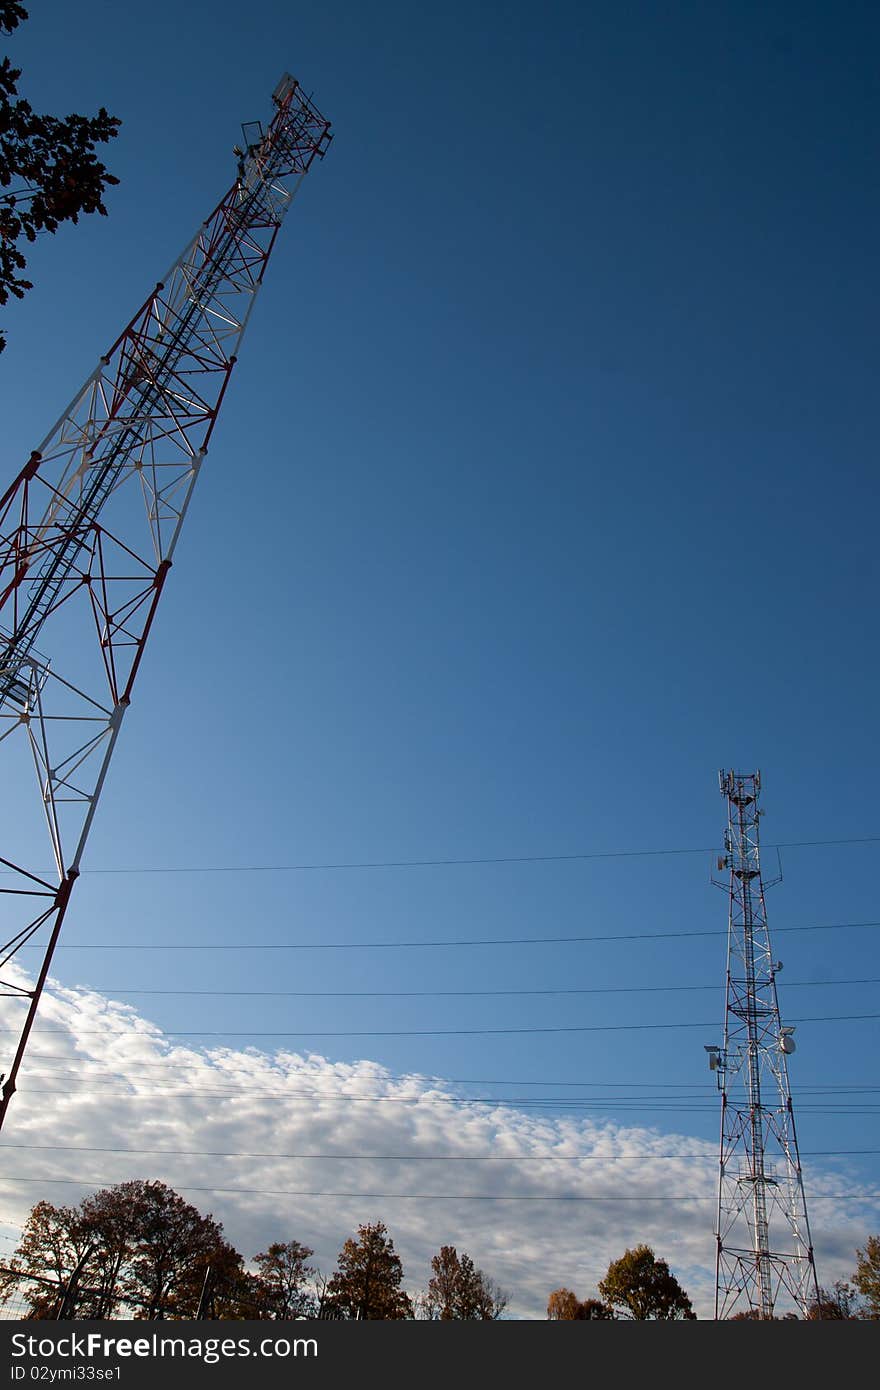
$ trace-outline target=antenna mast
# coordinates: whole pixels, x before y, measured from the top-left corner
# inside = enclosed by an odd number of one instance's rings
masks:
[[[0,500],[0,757],[9,814],[0,903],[0,997],[4,998],[5,1030],[18,1038],[0,1099],[0,1126],[5,1118],[109,766],[191,497],[281,222],[304,175],[331,140],[328,123],[287,73],[273,92],[274,114],[265,132],[258,121],[245,125],[235,181],[169,271],[155,287]],[[24,945],[44,948],[34,985],[9,965]],[[37,858],[24,821],[33,802],[49,839]],[[19,794],[16,781],[27,774],[26,787]]]
[[[794,1305],[802,1315],[819,1294],[808,1221],[786,1058],[794,1052],[793,1027],[782,1027],[775,980],[782,963],[773,961],[759,853],[760,775],[720,772],[720,790],[729,805],[724,855],[718,858],[718,870],[729,869],[729,899],[729,916],[724,1047],[708,1047],[710,1069],[715,1070],[722,1101],[717,1237],[715,1318],[726,1319],[738,1311],[763,1319],[772,1318],[779,1298]]]

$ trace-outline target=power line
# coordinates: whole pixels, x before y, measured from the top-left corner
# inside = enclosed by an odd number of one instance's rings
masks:
[[[690,1159],[717,1162],[716,1152],[655,1153],[649,1150],[638,1154],[598,1153],[571,1155],[548,1154],[544,1155],[461,1155],[294,1153],[160,1149],[130,1147],[4,1143],[0,1149],[16,1149],[32,1151],[91,1152],[121,1154],[291,1160],[304,1160],[434,1162],[488,1162],[519,1163],[523,1162],[644,1161]],[[833,1157],[880,1154],[880,1148],[802,1151],[802,1157]]]
[[[615,1081],[611,1082],[546,1080],[542,1079],[509,1079],[451,1078],[435,1076],[426,1076],[420,1073],[386,1073],[384,1079],[390,1081],[433,1081],[441,1085],[539,1085],[571,1087],[586,1087],[649,1088],[675,1089],[692,1088],[704,1091],[711,1089],[708,1083],[680,1082],[666,1082],[662,1083]],[[132,1062],[139,1070],[145,1067],[171,1067],[176,1071],[195,1070],[202,1071],[204,1062],[210,1061],[206,1054],[200,1063],[179,1063],[176,1058],[169,1055],[162,1062],[136,1059]],[[31,1053],[33,1059],[43,1061],[60,1061],[70,1064],[84,1063],[96,1066],[89,1058],[78,1058],[71,1054],[45,1054]],[[125,1073],[110,1070],[112,1075],[121,1076]],[[833,1089],[849,1089],[845,1086]]]
[[[571,1089],[659,1090],[676,1092],[686,1090],[715,1094],[709,1083],[677,1082],[582,1081],[509,1078],[503,1079],[434,1077],[413,1073],[389,1073],[384,1077],[388,1082],[433,1081],[442,1086],[463,1085],[497,1086],[550,1086]],[[880,1091],[880,1085],[827,1082],[820,1085],[799,1087],[799,1094],[862,1094]],[[134,1059],[132,1063],[139,1072],[147,1067],[160,1067],[164,1070],[204,1072],[206,1064],[211,1065],[211,1059],[206,1055],[197,1063],[184,1063],[169,1055],[162,1061]],[[34,1061],[62,1062],[66,1069],[81,1074],[83,1064],[92,1068],[101,1065],[87,1058],[77,1058],[70,1054],[33,1054]],[[101,1068],[108,1078],[126,1079],[126,1072],[107,1068]],[[346,1092],[331,1093],[312,1090],[303,1092],[284,1092],[285,1095],[317,1095],[334,1094],[345,1096]],[[103,1080],[91,1069],[86,1075],[89,1080]],[[308,1078],[308,1073],[286,1073],[287,1077]],[[58,1068],[49,1070],[48,1076],[56,1076]]]
[[[289,1038],[468,1036],[561,1034],[620,1031],[650,1031],[680,1029],[717,1029],[717,1021],[703,1022],[675,1022],[657,1023],[603,1024],[565,1026],[402,1030],[210,1030],[180,1030],[162,1029],[167,1037],[272,1037]],[[796,1024],[824,1022],[860,1021],[880,1019],[880,1013],[796,1017],[791,1020]],[[108,1036],[105,1029],[82,1029],[76,1036]],[[43,1029],[40,1035],[67,1033],[67,1029]],[[3,1028],[0,1033],[17,1032],[15,1029]]]
[[[701,985],[611,986],[572,988],[459,990],[376,990],[348,991],[228,990],[132,988],[101,985],[99,992],[104,995],[196,997],[289,998],[417,998],[440,997],[528,997],[574,995],[688,992],[717,992],[717,983]],[[815,981],[786,981],[784,988],[849,986],[880,984],[880,977],[843,980]],[[29,1002],[27,998],[10,997],[16,1002]]]
[[[393,1104],[419,1104],[426,1108],[439,1105],[490,1107],[496,1109],[515,1107],[519,1110],[558,1110],[569,1114],[580,1110],[613,1108],[616,1112],[631,1111],[638,1114],[651,1113],[712,1113],[713,1107],[709,1102],[680,1104],[648,1102],[644,1104],[632,1102],[617,1104],[613,1102],[558,1100],[554,1098],[488,1097],[400,1097],[353,1095],[342,1093],[315,1093],[313,1099],[350,1103]],[[185,1091],[154,1089],[147,1092],[128,1092],[102,1091],[100,1099],[117,1099],[141,1104],[154,1097],[185,1100],[206,1099],[288,1100],[292,1098],[290,1092],[256,1092],[243,1088],[237,1090]],[[70,1096],[71,1088],[59,1089],[40,1087],[27,1087],[26,1095]],[[880,1113],[880,1107],[834,1110],[834,1114],[857,1115]],[[824,1110],[809,1109],[809,1113],[829,1113]]]
[[[661,1083],[645,1081],[583,1081],[509,1078],[498,1079],[427,1076],[421,1073],[386,1073],[384,1079],[393,1082],[418,1080],[422,1082],[434,1081],[441,1085],[522,1086],[555,1086],[569,1088],[661,1089],[672,1090],[694,1089],[715,1096],[715,1087],[709,1082],[682,1082],[669,1081]],[[176,1071],[194,1070],[203,1071],[203,1063],[211,1061],[206,1054],[199,1063],[182,1063],[169,1054],[163,1061],[132,1059],[132,1063],[139,1071],[145,1067],[172,1067]],[[880,1090],[880,1086],[874,1084],[842,1083],[829,1081],[806,1090],[833,1093],[855,1091],[859,1092]],[[98,1065],[88,1058],[78,1058],[71,1054],[50,1054],[30,1053],[33,1059],[43,1061],[59,1061],[73,1065],[79,1069],[79,1064]],[[110,1074],[122,1077],[125,1073],[106,1069]]]
[[[421,1093],[409,1096],[392,1096],[340,1091],[302,1090],[263,1091],[243,1086],[230,1086],[220,1089],[175,1091],[160,1087],[151,1087],[148,1091],[132,1092],[103,1091],[103,1096],[143,1100],[155,1096],[230,1098],[237,1095],[255,1099],[301,1099],[420,1105],[551,1107],[566,1109],[604,1108],[611,1105],[640,1111],[647,1108],[703,1111],[713,1109],[712,1098],[664,1096],[654,1097],[626,1096],[622,1097],[494,1096],[463,1097],[446,1095],[438,1096]],[[26,1087],[29,1094],[69,1095],[78,1086],[71,1079],[62,1091],[49,1087]],[[80,1088],[91,1092],[97,1087],[115,1084],[112,1078],[81,1077]],[[851,1099],[854,1104],[865,1107],[872,1102],[858,1102]],[[66,1080],[52,1074],[51,1079]]]
[[[418,940],[414,939],[358,942],[226,942],[182,943],[178,941],[165,943],[141,942],[58,943],[57,950],[228,951],[235,950],[257,951],[262,950],[339,950],[476,947],[489,946],[577,944],[599,942],[621,942],[726,937],[726,931],[717,929],[705,930],[578,935],[550,937],[472,938]],[[774,935],[797,932],[849,930],[880,927],[880,921],[832,923],[774,928]],[[33,943],[25,943],[16,950],[43,949]]]
[[[317,991],[249,990],[150,989],[109,986],[101,986],[98,991],[104,995],[190,997],[294,998],[398,998],[525,997],[619,993],[652,993],[717,991],[717,985],[646,986],[527,989],[385,991]],[[27,996],[7,996],[14,1002],[30,1003]],[[843,984],[880,983],[880,980],[833,982]],[[800,982],[807,984],[824,982]]]
[[[491,1202],[510,1201],[571,1202],[605,1202],[640,1201],[663,1202],[714,1202],[714,1194],[699,1197],[692,1194],[643,1194],[633,1193],[590,1195],[574,1194],[474,1194],[450,1193],[372,1193],[341,1191],[304,1191],[277,1189],[239,1188],[175,1183],[172,1185],[181,1191],[202,1192],[235,1195],[254,1195],[371,1200],[397,1200]],[[4,1174],[4,1181],[11,1182],[70,1185],[92,1187],[114,1186],[114,1179],[68,1178],[54,1178]],[[812,1200],[873,1202],[880,1199],[880,1192],[857,1193],[846,1192],[835,1194],[816,1194]]]
[[[630,1094],[590,1096],[485,1096],[479,1097],[457,1096],[435,1097],[425,1093],[406,1097],[361,1095],[355,1092],[311,1090],[264,1091],[232,1086],[208,1091],[187,1091],[171,1092],[154,1087],[141,1095],[187,1094],[223,1097],[236,1094],[247,1094],[259,1098],[285,1098],[397,1100],[412,1104],[427,1103],[479,1104],[556,1105],[563,1107],[601,1107],[613,1105],[666,1106],[674,1105],[678,1108],[711,1109],[715,1099],[708,1095],[665,1093],[643,1096]],[[75,1072],[76,1079],[89,1087],[117,1084],[136,1085],[137,1081],[119,1073],[96,1074]],[[813,1098],[806,1103],[806,1108],[812,1111],[821,1105],[823,1113],[831,1113],[840,1107],[825,1098],[839,1094],[830,1089],[806,1089],[800,1093]],[[859,1099],[864,1095],[876,1095],[877,1087],[863,1087],[841,1094],[846,1104],[880,1109],[878,1101]],[[43,1079],[67,1081],[67,1077],[56,1070],[43,1073],[31,1072]],[[64,1094],[42,1088],[30,1088],[46,1094]]]
[[[83,869],[83,875],[197,874],[217,874],[328,871],[494,865],[532,863],[572,862],[607,859],[695,855],[717,853],[717,846],[693,848],[669,848],[579,852],[562,854],[487,856],[401,860],[275,864],[153,866],[110,867]],[[865,836],[785,842],[769,845],[770,849],[834,846],[879,843],[880,836]]]
[[[301,1091],[261,1091],[248,1087],[232,1087],[210,1090],[170,1090],[159,1086],[146,1091],[100,1091],[100,1101],[112,1098],[141,1104],[153,1098],[190,1100],[201,1099],[291,1100],[307,1097],[312,1100],[354,1103],[418,1105],[425,1108],[442,1105],[460,1107],[475,1106],[493,1109],[546,1110],[572,1114],[582,1111],[650,1113],[712,1113],[716,1107],[710,1099],[663,1097],[613,1097],[579,1098],[544,1097],[470,1097],[418,1095],[413,1096],[366,1095],[347,1092]],[[850,1103],[839,1105],[809,1103],[801,1106],[802,1111],[811,1115],[870,1116],[880,1113],[880,1105],[870,1102],[854,1102],[850,1097]],[[27,1086],[27,1094],[69,1096],[78,1087],[70,1081],[63,1089]],[[96,1082],[87,1076],[78,1088],[94,1095]]]

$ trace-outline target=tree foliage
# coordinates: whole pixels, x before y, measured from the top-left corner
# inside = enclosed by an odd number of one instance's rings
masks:
[[[0,189],[9,191],[0,192],[0,305],[7,303],[10,295],[20,299],[33,284],[21,275],[27,266],[22,244],[35,242],[38,232],[55,232],[63,221],[77,222],[81,214],[98,213],[106,216],[103,196],[107,187],[119,182],[96,157],[95,147],[117,136],[120,121],[101,107],[96,116],[70,115],[64,118],[35,113],[29,102],[18,95],[18,81],[22,73],[5,58],[0,63]],[[0,0],[0,33],[11,34],[28,15],[18,0]],[[5,336],[0,330],[0,352],[5,346]]]
[[[864,1302],[863,1315],[872,1320],[880,1319],[880,1236],[868,1236],[864,1250],[857,1249],[856,1254],[858,1262],[853,1278],[853,1283]]]
[[[19,1243],[0,1284],[0,1295],[5,1301],[17,1286],[19,1273],[24,1272],[33,1276],[35,1282],[27,1287],[26,1298],[32,1318],[52,1318],[57,1316],[62,1296],[74,1273],[89,1256],[92,1234],[81,1208],[53,1205],[45,1200],[34,1205],[24,1226]],[[101,1285],[108,1261],[95,1259],[91,1261],[89,1273]],[[82,1315],[86,1317],[106,1316],[90,1297]]]
[[[347,1238],[338,1258],[337,1269],[327,1285],[324,1301],[324,1315],[353,1319],[394,1320],[413,1318],[413,1308],[410,1299],[401,1288],[404,1268],[383,1222],[360,1225],[357,1239]]]
[[[117,1202],[127,1211],[130,1223],[130,1248],[122,1290],[129,1299],[142,1301],[142,1316],[148,1319],[195,1316],[203,1283],[209,1266],[222,1258],[225,1264],[229,1263],[228,1248],[222,1240],[222,1227],[209,1216],[205,1217],[164,1183],[135,1181],[121,1184],[114,1190]]]
[[[508,1298],[493,1281],[474,1265],[472,1258],[466,1252],[459,1256],[455,1246],[443,1246],[431,1262],[432,1276],[422,1304],[426,1318],[433,1320],[498,1320],[507,1306]]]
[[[271,1243],[267,1250],[256,1255],[253,1262],[257,1271],[254,1291],[260,1307],[265,1310],[264,1315],[281,1320],[297,1319],[315,1316],[316,1310],[315,1298],[308,1286],[313,1271],[307,1262],[314,1252],[294,1239],[284,1243]]]
[[[779,1316],[772,1314],[766,1317],[758,1308],[748,1308],[750,1309],[740,1311],[731,1315],[728,1321],[753,1320],[795,1321],[799,1320],[798,1314],[793,1311],[789,1311]]]
[[[597,1299],[589,1298],[579,1303],[576,1315],[576,1320],[613,1320],[616,1316],[612,1308],[607,1304]]]
[[[661,1319],[695,1319],[690,1300],[664,1260],[658,1260],[650,1246],[643,1244],[626,1250],[624,1256],[610,1264],[606,1276],[598,1285],[600,1295],[606,1304],[621,1309],[624,1315],[636,1320]]]
[[[551,1320],[613,1320],[615,1315],[611,1307],[598,1299],[590,1298],[580,1302],[572,1290],[562,1287],[550,1293],[547,1308],[547,1318]]]
[[[580,1305],[576,1295],[573,1291],[565,1287],[560,1287],[549,1294],[547,1309],[547,1320],[575,1320],[577,1316],[577,1311]]]
[[[146,1319],[193,1318],[205,1293],[210,1295],[214,1317],[238,1317],[249,1299],[249,1281],[240,1255],[223,1237],[221,1224],[202,1214],[162,1182],[135,1180],[93,1193],[74,1208],[39,1201],[31,1210],[0,1292],[6,1298],[24,1275],[41,1282],[26,1283],[31,1318],[56,1318],[63,1294],[67,1291],[70,1317],[101,1319],[122,1315]]]
[[[401,1320],[415,1317],[413,1304],[403,1288],[403,1267],[384,1222],[363,1225],[344,1244],[330,1279],[309,1263],[314,1251],[295,1239],[275,1242],[253,1257],[251,1270],[224,1236],[221,1224],[198,1210],[162,1181],[132,1180],[93,1192],[74,1207],[39,1200],[31,1209],[14,1254],[0,1270],[0,1308],[16,1292],[23,1297],[29,1319],[191,1319],[197,1316],[222,1319],[303,1319]],[[690,1299],[668,1266],[647,1244],[639,1244],[611,1263],[598,1286],[600,1297],[581,1300],[564,1285],[549,1294],[546,1318],[559,1321],[628,1319],[694,1320]],[[508,1306],[508,1296],[476,1266],[470,1255],[445,1244],[433,1258],[428,1288],[417,1300],[418,1316],[433,1320],[498,1320]],[[858,1265],[851,1282],[839,1279],[829,1288],[822,1287],[804,1315],[807,1320],[880,1319],[880,1235],[871,1235],[857,1252]],[[746,1307],[729,1320],[761,1320],[760,1310]],[[772,1320],[798,1320],[798,1313],[787,1311]]]
[[[809,1304],[806,1314],[807,1320],[852,1320],[859,1316],[857,1305],[858,1301],[855,1290],[845,1281],[837,1280],[830,1290],[821,1286],[818,1289],[818,1298]]]

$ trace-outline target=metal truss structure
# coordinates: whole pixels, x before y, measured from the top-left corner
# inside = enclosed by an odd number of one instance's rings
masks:
[[[294,79],[285,74],[273,93],[274,113],[265,132],[258,121],[245,127],[236,180],[163,279],[158,283],[0,500],[0,759],[5,759],[4,797],[15,813],[8,832],[13,844],[1,859],[0,996],[17,1003],[14,1052],[2,1087],[0,1126],[5,1118],[109,766],[197,479],[281,222],[302,179],[332,139],[327,123]],[[15,837],[19,806],[32,796],[35,770],[39,817],[49,836],[37,864],[23,862]],[[45,947],[33,985],[8,965],[25,944]],[[30,784],[18,793],[15,779],[27,772]]]
[[[759,851],[760,774],[720,773],[720,789],[729,806],[724,855],[718,859],[718,869],[729,869],[729,907],[725,1027],[723,1047],[708,1047],[710,1067],[716,1071],[722,1102],[717,1237],[715,1318],[726,1319],[739,1312],[763,1319],[772,1318],[777,1304],[803,1313],[818,1296],[817,1278],[808,1221],[786,1058],[794,1051],[793,1028],[782,1026],[775,979],[782,966],[772,956]]]

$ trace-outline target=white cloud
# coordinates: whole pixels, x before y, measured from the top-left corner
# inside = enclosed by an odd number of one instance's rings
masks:
[[[670,1262],[702,1317],[712,1315],[715,1146],[682,1134],[569,1115],[556,1117],[499,1104],[461,1105],[452,1086],[418,1075],[395,1077],[375,1062],[339,1063],[314,1053],[178,1046],[132,1008],[89,990],[54,987],[45,997],[3,1135],[0,1229],[13,1234],[34,1201],[75,1202],[95,1187],[136,1177],[160,1178],[223,1223],[227,1236],[248,1259],[273,1240],[297,1239],[315,1248],[315,1262],[329,1274],[344,1240],[363,1222],[384,1219],[404,1263],[407,1287],[414,1293],[427,1284],[431,1256],[445,1243],[465,1251],[511,1295],[510,1315],[543,1318],[549,1291],[565,1284],[582,1297],[595,1296],[597,1280],[626,1247],[644,1240]],[[822,1282],[851,1273],[855,1246],[876,1226],[876,1214],[858,1204],[826,1199],[812,1203],[811,1220]],[[458,1201],[455,1194],[591,1198],[599,1201]],[[808,1198],[847,1190],[846,1176],[814,1177]],[[693,1194],[687,1203],[651,1200],[676,1194]],[[513,1162],[465,1162],[479,1154]],[[157,1150],[140,1154],[105,1151],[129,1148]]]

